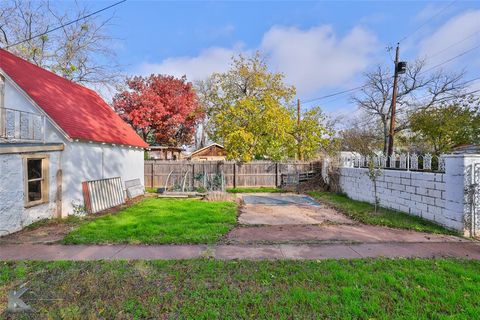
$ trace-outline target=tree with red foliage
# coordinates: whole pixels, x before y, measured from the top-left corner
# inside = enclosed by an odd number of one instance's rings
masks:
[[[178,146],[191,143],[194,137],[196,125],[204,116],[196,94],[191,83],[186,81],[186,77],[176,78],[172,76],[152,74],[148,77],[135,76],[126,80],[127,90],[117,93],[113,99],[113,106],[116,112],[139,133],[146,142],[169,146]]]

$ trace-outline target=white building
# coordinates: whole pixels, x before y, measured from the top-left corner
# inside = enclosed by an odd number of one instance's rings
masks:
[[[115,177],[121,177],[122,181],[140,179],[143,186],[144,176],[144,149],[147,145],[94,91],[67,80],[0,49],[0,235],[20,230],[27,225],[44,218],[64,217],[73,213],[76,206],[84,203],[82,188],[82,182]]]

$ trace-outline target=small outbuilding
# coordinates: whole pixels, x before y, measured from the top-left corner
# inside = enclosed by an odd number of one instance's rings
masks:
[[[202,148],[197,150],[191,153],[189,157],[190,160],[201,161],[225,161],[227,156],[227,152],[223,146],[219,144],[215,143],[214,143]]]
[[[126,122],[125,123],[97,93],[28,62],[0,48],[0,235],[17,231],[38,220],[47,218],[62,217],[75,213],[85,207],[84,191],[82,183],[113,178],[117,181],[117,189],[125,191],[125,181],[135,180],[143,185],[144,177],[144,148],[149,147]],[[104,193],[103,197],[109,197],[108,193]]]
[[[180,147],[162,146],[150,146],[147,151],[148,159],[151,160],[180,160],[182,157],[182,152],[186,150]]]

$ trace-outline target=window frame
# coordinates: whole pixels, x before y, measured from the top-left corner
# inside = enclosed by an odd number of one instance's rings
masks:
[[[50,202],[49,201],[49,170],[50,156],[47,154],[28,154],[23,156],[23,169],[24,173],[23,177],[24,181],[24,207],[27,208]],[[42,178],[40,178],[41,184],[41,199],[32,201],[29,201],[29,191],[28,189],[29,181],[37,181],[40,179],[28,179],[28,160],[42,160],[41,165],[42,174]]]

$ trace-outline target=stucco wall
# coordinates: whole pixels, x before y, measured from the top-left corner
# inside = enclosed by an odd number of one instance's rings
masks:
[[[41,219],[50,218],[55,217],[56,177],[61,152],[43,152],[38,154],[49,154],[49,202],[47,203],[28,208],[24,208],[24,171],[22,158],[22,154],[0,154],[0,235],[6,233],[4,230],[11,232],[15,232],[32,223]]]
[[[138,149],[126,147],[114,146],[103,144],[83,142],[73,142],[66,144],[62,159],[63,177],[63,193],[62,204],[64,216],[72,213],[73,209],[72,202],[83,202],[82,188],[81,183],[88,180],[95,180],[116,177],[121,177],[123,182],[133,179],[139,179],[144,186],[144,153],[142,149]]]

